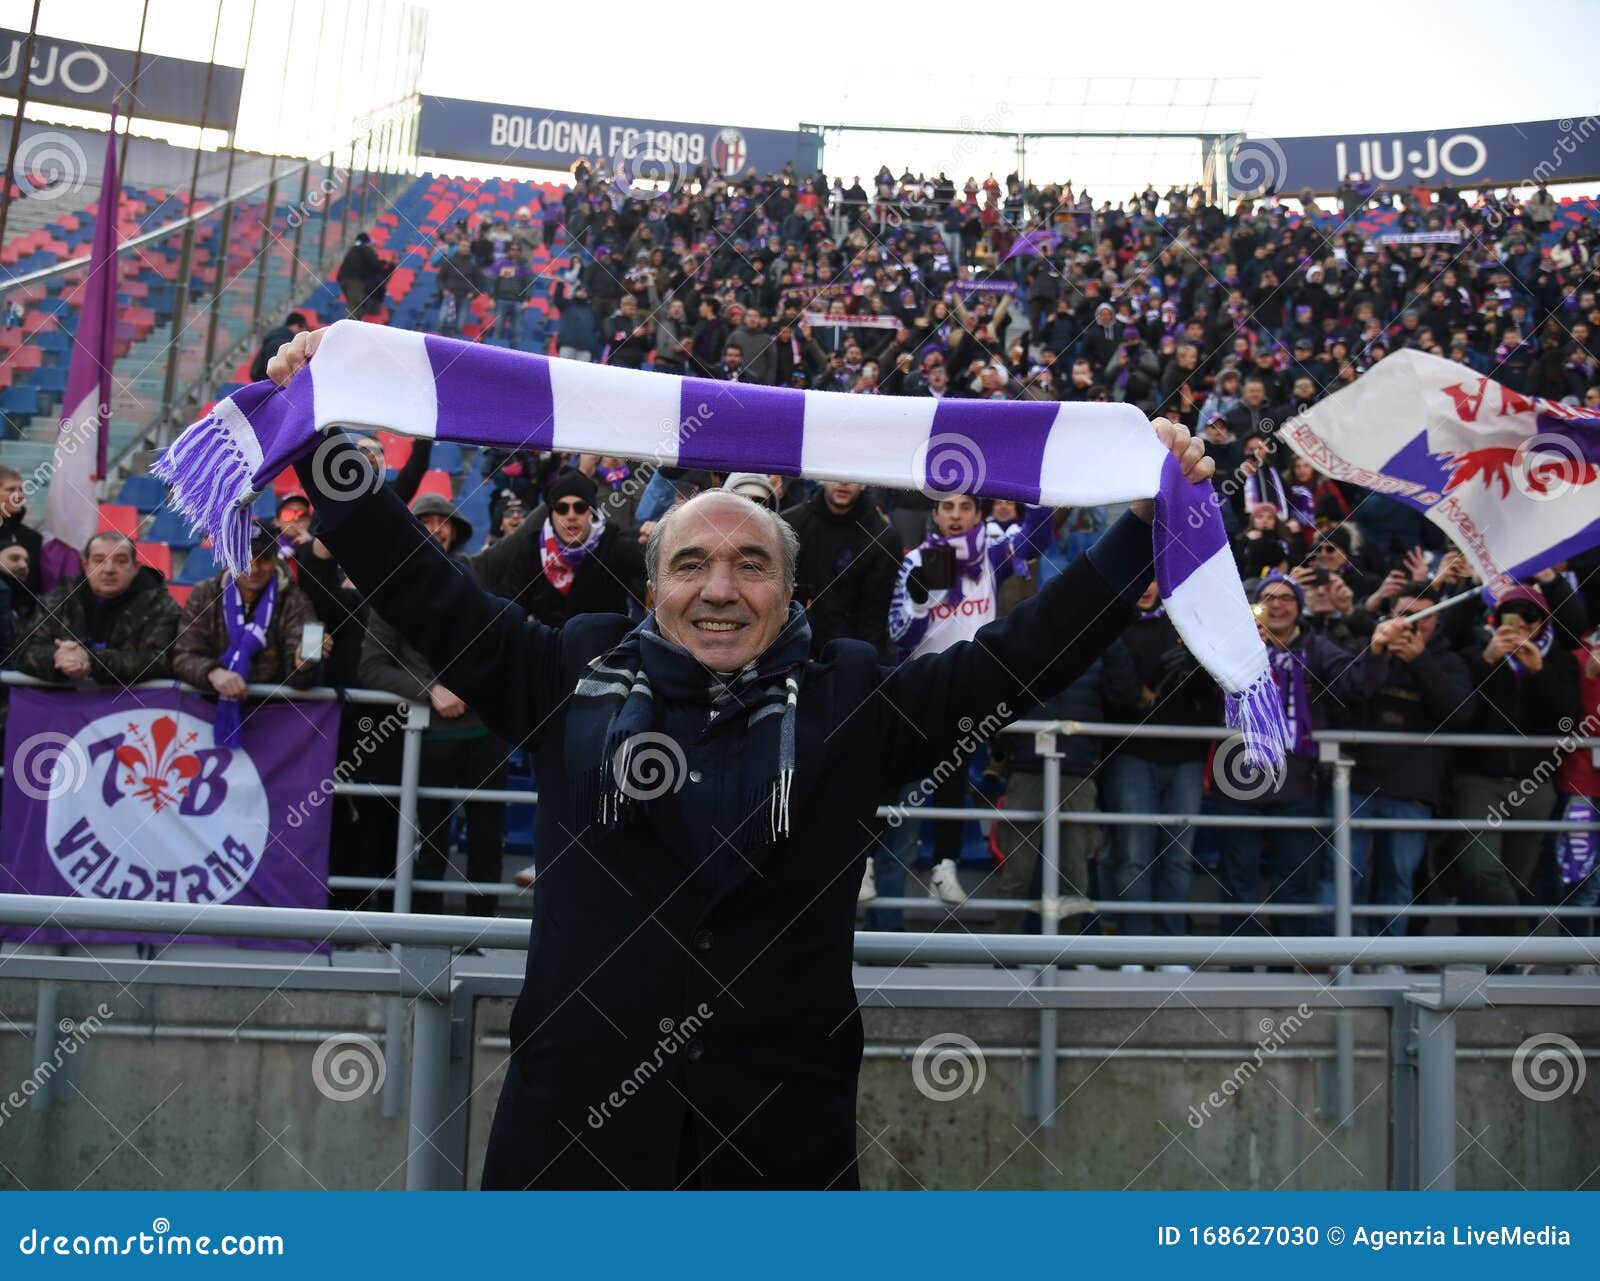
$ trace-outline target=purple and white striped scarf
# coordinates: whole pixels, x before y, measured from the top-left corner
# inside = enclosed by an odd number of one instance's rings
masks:
[[[1229,548],[1216,494],[1209,483],[1190,484],[1141,411],[1123,404],[855,396],[689,378],[572,361],[352,321],[332,325],[310,363],[284,388],[257,382],[225,398],[177,439],[154,470],[171,485],[173,505],[212,535],[220,559],[237,571],[249,562],[250,505],[284,467],[314,449],[321,431],[337,425],[504,449],[593,452],[694,469],[772,473],[935,493],[966,493],[1048,506],[1097,506],[1153,498],[1155,573],[1170,617],[1189,648],[1225,690],[1228,723],[1242,733],[1250,760],[1277,774],[1291,744],[1275,684]]]
[[[253,620],[247,618],[236,579],[230,576],[223,589],[222,612],[229,643],[220,657],[221,666],[248,682],[250,668],[254,659],[264,647],[274,611],[278,586],[277,574],[276,569],[258,598]],[[242,701],[218,698],[213,725],[215,740],[220,747],[237,748],[240,744],[242,717]]]

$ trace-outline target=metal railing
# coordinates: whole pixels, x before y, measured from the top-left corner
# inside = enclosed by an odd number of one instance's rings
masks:
[[[858,970],[858,996],[864,1005],[1007,1008],[1023,993],[1037,1006],[1042,1027],[1037,1059],[1042,1069],[1063,1057],[1053,1040],[1056,1017],[1064,1008],[1163,1007],[1176,996],[1187,1005],[1243,1009],[1291,1007],[1330,1011],[1343,1029],[1358,1010],[1387,1010],[1389,1021],[1391,1186],[1453,1190],[1456,1153],[1456,1018],[1459,1011],[1516,1004],[1600,1006],[1600,984],[1561,979],[1537,983],[1493,979],[1484,967],[1512,962],[1571,964],[1600,957],[1600,944],[1572,939],[1385,939],[1109,938],[857,933],[855,961],[896,966],[910,961],[1039,967],[977,984],[953,982],[934,968],[912,980]],[[376,943],[393,948],[392,964],[362,968],[264,960],[238,963],[91,958],[0,953],[0,976],[40,980],[35,1023],[35,1058],[46,1053],[56,1030],[55,984],[64,981],[105,981],[381,993],[411,1004],[409,1073],[397,1071],[404,1034],[386,1033],[391,1078],[407,1080],[407,1189],[448,1189],[466,1186],[467,1114],[473,1076],[470,1036],[477,998],[515,996],[521,976],[479,967],[455,953],[472,946],[525,950],[529,936],[524,924],[492,918],[451,918],[218,905],[146,903],[0,894],[0,924],[181,933],[194,929],[257,938]],[[1345,967],[1362,957],[1385,963],[1444,966],[1437,982],[1420,978],[1344,988],[1308,981],[1269,987],[1222,983],[1193,974],[1153,988],[1058,979],[1058,966],[1156,959],[1182,964],[1295,964]],[[1038,1070],[1038,1124],[1049,1127],[1055,1117],[1054,1070]],[[1353,1107],[1338,1114],[1348,1124]]]
[[[1055,1062],[1058,1049],[1057,1006],[1046,994],[1059,983],[1058,964],[1334,966],[1333,989],[1348,995],[1354,964],[1600,964],[1600,938],[1372,938],[1354,935],[1357,916],[1459,915],[1480,918],[1527,918],[1532,907],[1398,905],[1357,906],[1353,903],[1350,834],[1354,829],[1472,831],[1470,819],[1407,821],[1353,818],[1350,803],[1351,762],[1339,750],[1345,743],[1480,747],[1501,746],[1577,748],[1600,746],[1600,739],[1456,735],[1431,736],[1331,730],[1317,734],[1323,761],[1332,771],[1331,815],[1301,817],[1129,814],[1061,811],[1061,759],[1057,734],[1212,741],[1231,732],[1200,727],[1131,726],[1110,723],[1022,721],[1006,731],[1033,734],[1042,769],[1043,798],[1041,810],[998,810],[980,816],[1007,823],[1042,823],[1039,899],[970,899],[960,910],[931,900],[878,899],[872,905],[941,913],[1038,909],[1040,935],[858,934],[857,960],[983,961],[1041,966],[1030,988],[1039,1003],[1039,1062]],[[1061,922],[1073,907],[1060,893],[1061,823],[1219,826],[1332,830],[1334,895],[1332,936],[1315,938],[1061,936]],[[526,946],[527,926],[520,921],[409,916],[415,890],[510,895],[526,892],[518,886],[415,880],[420,798],[537,803],[537,792],[420,786],[421,737],[429,722],[429,707],[381,691],[249,687],[255,697],[393,704],[406,714],[399,785],[334,782],[333,794],[396,798],[400,817],[393,878],[329,877],[330,889],[393,889],[392,913],[317,913],[302,909],[111,903],[63,898],[50,923],[89,926],[133,920],[126,928],[165,932],[205,918],[209,932],[425,948]],[[1327,904],[1160,903],[1093,901],[1087,910],[1106,913],[1167,912],[1218,915],[1329,916]],[[1354,1029],[1343,1019],[1336,1024],[1337,1116],[1346,1125],[1354,1113]],[[1037,1072],[1034,1105],[1045,1126],[1056,1113],[1054,1073]],[[45,900],[23,898],[0,907],[0,919],[37,923]],[[1505,829],[1531,831],[1595,830],[1597,824],[1508,819]],[[386,1039],[392,1047],[402,1043],[404,1012],[399,995],[388,1003]],[[931,807],[914,810],[917,819],[967,822],[976,812]],[[391,1072],[385,1082],[384,1114],[400,1113],[400,1074]],[[1563,918],[1594,918],[1600,908],[1538,908],[1539,912]],[[6,684],[51,688],[48,683],[7,671],[0,676]],[[412,1107],[425,1123],[439,1114],[433,1102],[418,1103],[414,1081]],[[154,682],[139,687],[201,692],[179,682]],[[1572,990],[1600,997],[1600,985],[1589,979]],[[443,1071],[437,1052],[431,1051],[422,1071]],[[1435,1063],[1425,1075],[1442,1089],[1443,1069]],[[1446,1140],[1435,1136],[1424,1148],[1438,1158]],[[17,970],[14,958],[0,955],[0,975]],[[879,817],[906,813],[903,807],[883,806]],[[398,951],[387,974],[406,965]],[[374,921],[390,921],[394,929],[374,930]],[[314,926],[329,931],[318,936],[299,933]],[[150,909],[147,915],[124,916],[131,908]]]

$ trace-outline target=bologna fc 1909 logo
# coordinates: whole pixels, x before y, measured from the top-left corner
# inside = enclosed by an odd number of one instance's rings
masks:
[[[46,816],[46,839],[54,864],[76,893],[85,896],[193,903],[224,902],[236,896],[256,872],[269,835],[267,801],[259,774],[246,752],[216,747],[210,724],[186,713],[157,708],[102,716],[81,730],[60,754],[58,773],[70,758],[83,770],[74,787],[52,789]]]
[[[736,175],[744,169],[748,152],[743,134],[738,129],[726,128],[719,132],[712,145],[711,158],[715,167],[725,175]]]

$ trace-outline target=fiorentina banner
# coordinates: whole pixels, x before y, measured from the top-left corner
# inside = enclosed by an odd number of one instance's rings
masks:
[[[148,901],[326,908],[327,856],[330,810],[321,800],[322,782],[335,774],[339,707],[333,702],[252,705],[246,715],[239,749],[217,747],[212,733],[213,702],[179,690],[49,691],[13,686],[6,728],[3,821],[0,825],[0,887],[4,892]],[[306,950],[305,943],[4,926],[0,938],[31,943],[198,942]]]
[[[1405,348],[1387,356],[1353,384],[1290,420],[1281,431],[1289,446],[1324,473],[1414,506],[1452,538],[1487,584],[1529,575],[1600,543],[1600,416],[1584,409],[1518,393],[1457,363]]]

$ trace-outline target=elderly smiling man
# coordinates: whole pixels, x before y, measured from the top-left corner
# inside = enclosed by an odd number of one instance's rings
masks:
[[[1067,685],[1127,626],[1152,571],[1151,504],[1142,503],[1038,594],[972,640],[887,670],[869,644],[839,639],[811,660],[807,619],[792,597],[797,538],[778,516],[731,492],[709,491],[676,508],[655,526],[645,557],[656,608],[637,628],[618,615],[582,615],[555,631],[482,591],[432,543],[396,498],[380,489],[344,501],[316,483],[339,468],[298,465],[330,548],[379,614],[394,625],[498,735],[533,748],[541,794],[535,843],[538,878],[525,983],[511,1023],[511,1058],[482,1171],[484,1188],[857,1188],[855,1101],[863,1041],[851,970],[855,901],[876,805],[951,754],[964,722],[1017,714]],[[1153,426],[1192,481],[1210,476],[1212,465],[1182,427]],[[272,378],[284,384],[309,356],[303,339],[273,360]]]

